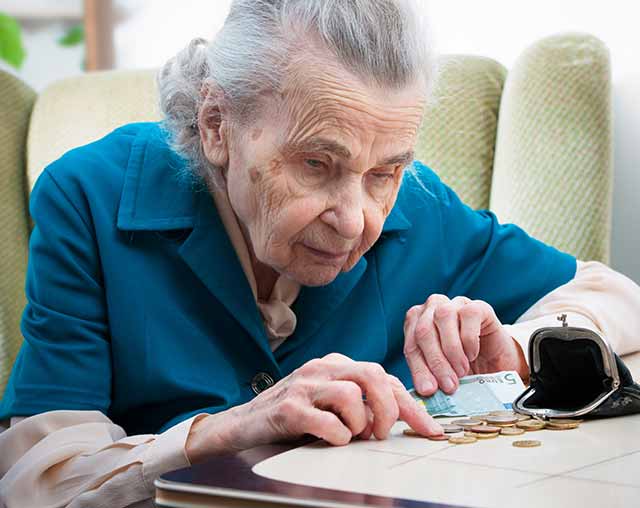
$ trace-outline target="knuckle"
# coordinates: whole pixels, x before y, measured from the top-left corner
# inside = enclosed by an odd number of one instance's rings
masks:
[[[473,303],[470,303],[460,308],[458,312],[461,317],[469,317],[477,315],[481,312],[481,309]]]
[[[311,376],[317,373],[322,369],[323,363],[322,359],[315,358],[310,360],[297,369],[299,373],[305,376]]]
[[[339,361],[350,360],[348,357],[340,353],[334,352],[328,354],[322,359],[325,359],[329,361]]]
[[[450,300],[445,295],[441,294],[434,293],[429,296],[426,301],[427,306],[431,306],[445,302],[447,302]]]
[[[403,354],[406,356],[410,356],[412,355],[419,349],[415,340],[408,340],[404,342],[403,350]]]
[[[431,321],[422,321],[416,326],[415,335],[415,340],[419,342],[419,341],[423,341],[429,339],[432,334],[433,329]]]
[[[415,305],[410,308],[409,309],[406,314],[405,321],[406,322],[410,319],[415,317],[421,313],[422,309],[422,305]]]
[[[442,320],[447,319],[452,317],[456,314],[456,310],[454,306],[450,303],[444,303],[435,308],[434,313],[434,318],[437,320]]]
[[[276,418],[280,419],[281,423],[285,423],[289,421],[294,421],[298,420],[302,415],[302,406],[298,403],[292,398],[285,398],[280,404],[277,413]]]
[[[386,372],[380,364],[371,362],[365,365],[365,370],[367,375],[373,378],[378,378],[386,376]]]
[[[351,403],[358,402],[362,402],[362,391],[359,386],[355,383],[351,382],[346,382],[340,385],[338,389],[337,394],[340,400]]]
[[[440,356],[436,356],[431,358],[429,362],[429,366],[434,372],[441,373],[447,373],[450,369],[449,364],[444,357]]]

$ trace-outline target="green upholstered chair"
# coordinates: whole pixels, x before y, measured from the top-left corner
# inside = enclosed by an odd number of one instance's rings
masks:
[[[587,34],[565,34],[541,40],[525,51],[510,71],[489,58],[459,55],[441,57],[440,77],[434,98],[427,111],[419,139],[417,157],[427,163],[474,208],[492,208],[503,222],[514,222],[542,240],[586,260],[609,261],[612,168],[610,67],[608,50],[601,41]],[[27,206],[28,194],[43,167],[73,147],[93,141],[123,123],[159,119],[153,70],[143,71],[113,71],[87,74],[55,83],[38,96],[11,75],[0,73],[0,173],[3,184],[0,190],[0,238],[0,394],[3,390],[21,340],[19,321],[25,303],[24,283],[30,222]]]

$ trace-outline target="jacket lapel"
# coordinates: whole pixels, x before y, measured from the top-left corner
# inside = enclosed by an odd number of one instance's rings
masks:
[[[272,362],[277,370],[260,315],[248,282],[231,242],[219,217],[213,199],[202,182],[196,182],[186,169],[186,162],[170,149],[158,123],[144,123],[133,142],[125,176],[117,218],[117,228],[123,231],[164,231],[180,229],[192,230],[178,250],[180,256],[198,278],[247,332]]]
[[[248,281],[233,246],[219,217],[212,197],[204,192],[199,194],[198,213],[194,229],[179,249],[178,253],[208,289],[224,306],[231,315],[236,319],[255,341],[264,354],[274,361],[261,317]]]

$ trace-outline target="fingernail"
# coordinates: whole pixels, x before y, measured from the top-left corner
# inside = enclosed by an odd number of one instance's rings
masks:
[[[433,432],[433,436],[434,435],[444,434],[444,430],[440,424],[436,422],[433,422],[432,428]]]
[[[432,384],[429,379],[422,378],[419,382],[419,389],[420,393],[425,393],[431,390],[432,388]]]
[[[455,387],[455,383],[452,378],[446,376],[442,382],[442,387],[445,392],[449,393],[453,391]]]

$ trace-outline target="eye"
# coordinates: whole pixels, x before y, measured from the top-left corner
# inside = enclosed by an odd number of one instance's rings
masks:
[[[323,161],[316,159],[305,159],[304,161],[306,166],[307,166],[313,169],[324,169],[328,166]]]

